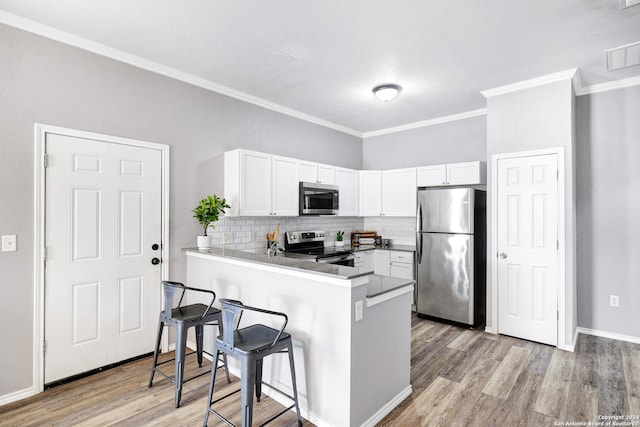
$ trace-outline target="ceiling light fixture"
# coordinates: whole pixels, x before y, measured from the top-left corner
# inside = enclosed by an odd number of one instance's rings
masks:
[[[380,85],[373,88],[373,92],[378,99],[385,102],[388,102],[396,98],[402,89],[402,87],[396,84],[383,84],[385,85]]]

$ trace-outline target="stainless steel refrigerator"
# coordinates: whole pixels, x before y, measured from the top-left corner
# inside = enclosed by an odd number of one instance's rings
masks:
[[[418,314],[435,317],[469,325],[478,326],[485,323],[486,287],[486,191],[470,188],[426,188],[417,190],[417,228],[416,245],[417,267],[417,297],[416,310]]]

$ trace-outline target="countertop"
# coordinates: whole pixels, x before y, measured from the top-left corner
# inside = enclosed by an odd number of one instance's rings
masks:
[[[359,268],[329,264],[319,263],[307,260],[301,260],[298,258],[287,257],[286,252],[279,252],[274,256],[269,256],[265,253],[236,250],[222,247],[214,247],[202,250],[195,247],[182,249],[186,252],[190,252],[201,255],[209,255],[245,261],[258,264],[277,266],[284,269],[293,270],[304,270],[305,272],[347,280],[354,279],[360,277],[367,276],[369,282],[367,285],[367,298],[372,298],[415,283],[415,280],[376,275],[370,272],[362,272]]]
[[[407,245],[392,245],[387,247],[377,246],[363,245],[365,246],[352,246],[354,247],[345,246],[345,248],[349,248],[355,252],[373,250],[390,250],[410,252],[415,252],[416,250],[415,246]]]

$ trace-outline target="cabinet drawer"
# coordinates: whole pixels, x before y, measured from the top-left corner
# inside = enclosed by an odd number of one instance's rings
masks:
[[[390,276],[395,277],[409,279],[413,279],[414,277],[413,265],[404,263],[393,263],[393,261],[390,265]]]
[[[407,263],[413,263],[413,261],[414,257],[412,252],[396,251],[391,251],[390,254],[390,261],[392,262]]]

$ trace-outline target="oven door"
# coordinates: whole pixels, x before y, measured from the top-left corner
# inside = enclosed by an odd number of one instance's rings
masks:
[[[342,265],[347,266],[354,267],[355,257],[353,254],[346,254],[342,255],[323,258],[315,260],[319,263],[324,263],[338,265]]]
[[[338,211],[338,202],[339,196],[338,187],[333,185],[328,185],[313,183],[300,182],[299,191],[299,215],[336,215]]]

